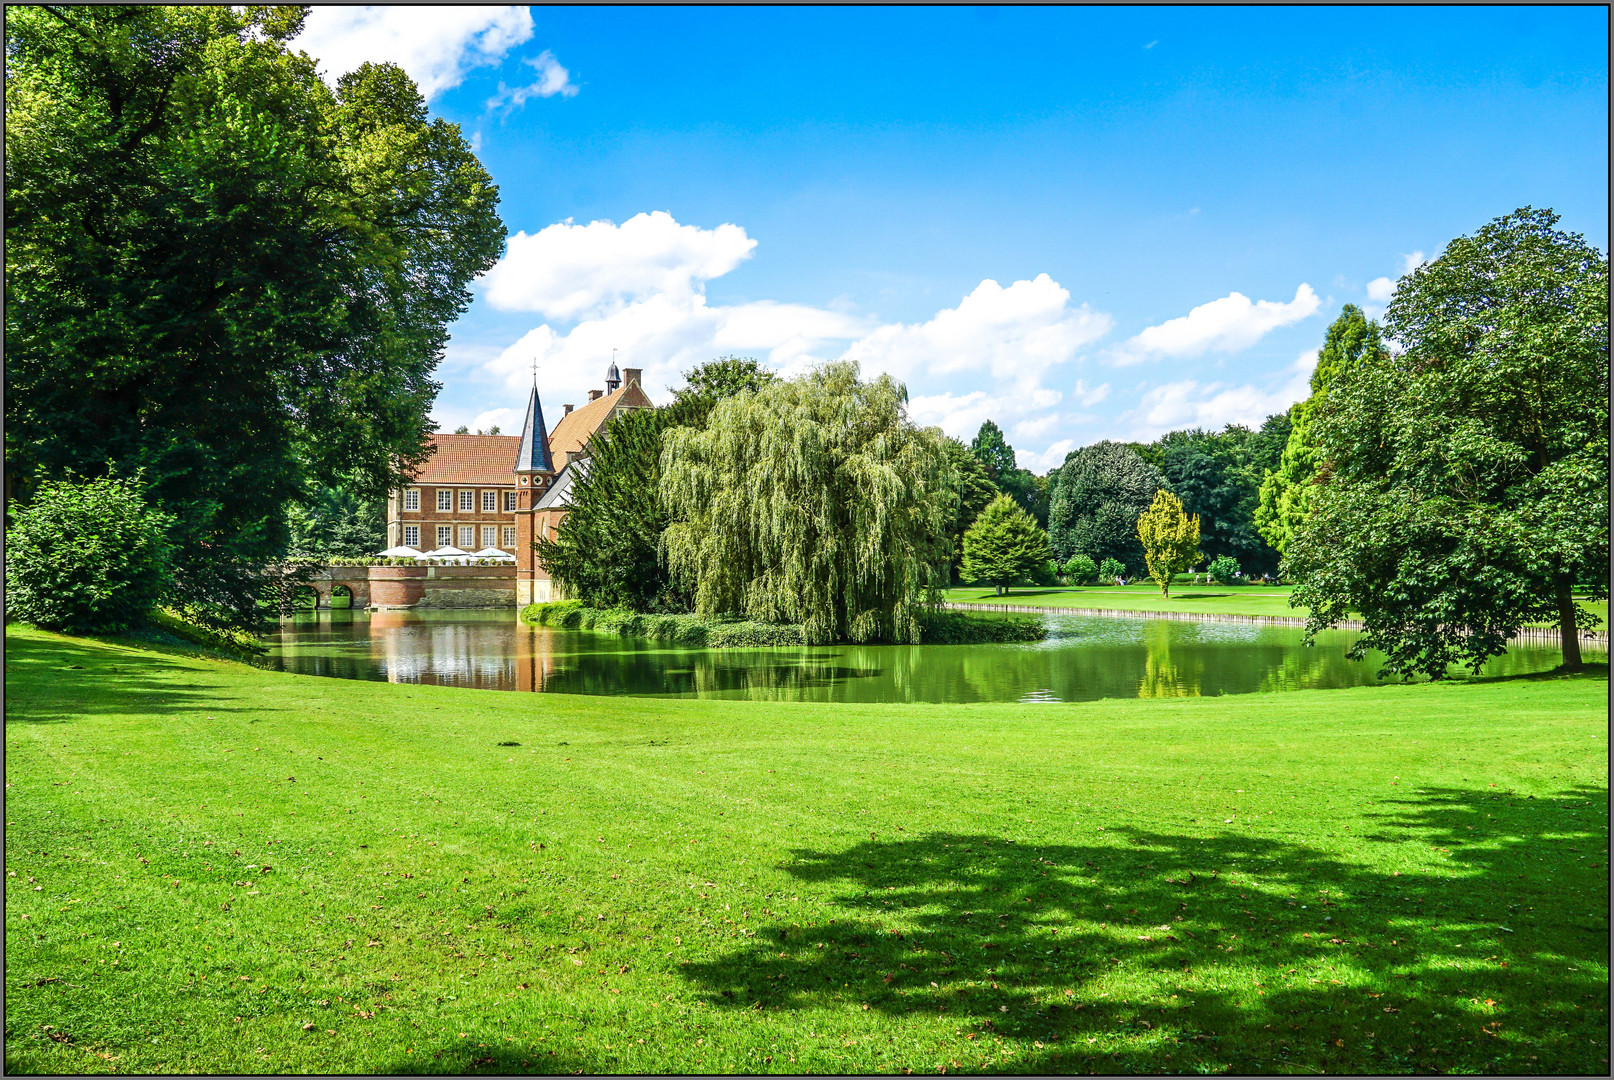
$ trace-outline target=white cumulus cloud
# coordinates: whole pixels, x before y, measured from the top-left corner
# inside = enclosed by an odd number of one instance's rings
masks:
[[[706,281],[729,272],[750,256],[756,244],[739,225],[723,224],[711,229],[678,224],[666,211],[638,214],[619,225],[604,220],[578,226],[570,220],[546,227],[535,234],[520,232],[509,239],[505,256],[480,279],[490,305],[500,310],[537,312],[548,318],[567,320],[584,315],[600,315],[652,296],[681,300],[692,298]]]
[[[1215,430],[1233,422],[1257,429],[1268,415],[1283,412],[1310,393],[1310,376],[1316,365],[1318,351],[1310,350],[1303,353],[1281,373],[1280,381],[1266,389],[1250,384],[1231,386],[1218,382],[1202,384],[1192,378],[1154,386],[1143,394],[1137,406],[1118,417],[1118,426],[1128,430],[1127,439],[1149,442],[1167,431],[1195,427]]]
[[[554,96],[573,97],[579,92],[579,88],[570,81],[570,74],[547,49],[536,58],[525,58],[523,62],[535,68],[539,75],[534,82],[526,86],[510,88],[501,80],[494,96],[488,99],[486,106],[489,110],[505,115],[522,106],[533,97],[547,98]]]
[[[319,61],[322,74],[330,84],[367,61],[396,63],[410,75],[427,101],[460,84],[471,69],[499,64],[512,48],[529,40],[533,32],[532,16],[525,6],[364,6],[316,5],[310,8],[302,32],[289,43],[294,50],[304,51]]]
[[[1237,352],[1250,347],[1272,330],[1295,323],[1316,313],[1322,303],[1310,284],[1301,283],[1292,301],[1282,302],[1264,300],[1253,302],[1239,291],[1193,308],[1188,314],[1145,329],[1112,352],[1112,361],[1120,367],[1158,357],[1196,357],[1208,351]]]
[[[859,362],[865,370],[886,372],[903,379],[920,372],[936,375],[979,370],[1024,389],[1038,385],[1050,368],[1073,359],[1079,349],[1105,335],[1113,325],[1110,317],[1083,304],[1072,308],[1069,292],[1043,273],[1034,279],[1017,281],[1006,288],[989,279],[983,281],[954,308],[944,309],[923,324],[886,324],[851,346],[844,356]]]
[[[657,210],[622,222],[561,223],[510,239],[505,257],[479,281],[490,304],[500,310],[533,312],[546,320],[479,367],[483,375],[513,394],[524,392],[535,359],[547,416],[567,403],[582,405],[614,357],[619,366],[642,368],[644,388],[658,401],[683,382],[682,372],[722,354],[750,355],[789,376],[828,359],[856,360],[867,377],[887,373],[911,386],[911,418],[968,440],[989,417],[1026,445],[1057,437],[1061,424],[1084,418],[1058,411],[1071,383],[1055,377],[1061,365],[1079,362],[1082,350],[1111,330],[1111,316],[1071,302],[1070,294],[1046,273],[1005,286],[988,279],[926,321],[881,323],[838,304],[820,306],[763,300],[734,304],[709,304],[705,285],[750,259],[757,243],[739,226],[693,227]],[[1107,399],[1111,386],[1074,380],[1070,399],[1085,407]],[[1022,461],[1034,465],[1045,455],[1020,450]]]
[[[1420,250],[1409,253],[1401,254],[1401,274],[1405,275],[1425,263],[1425,253]]]
[[[1378,303],[1387,303],[1393,295],[1396,283],[1388,277],[1380,277],[1366,283],[1366,292],[1368,299]]]

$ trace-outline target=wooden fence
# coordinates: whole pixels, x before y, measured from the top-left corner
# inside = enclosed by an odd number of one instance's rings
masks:
[[[1110,618],[1161,619],[1174,621],[1234,623],[1301,628],[1307,623],[1305,617],[1285,616],[1268,616],[1201,612],[1151,611],[1020,605],[1009,604],[948,602],[943,605],[949,609]],[[1508,640],[1524,644],[1558,646],[1561,641],[1557,627],[1525,627]],[[1609,631],[1582,630],[1579,635],[1582,643],[1608,648]],[[1358,620],[1345,620],[1334,625],[1334,629],[1360,631],[1364,625]]]

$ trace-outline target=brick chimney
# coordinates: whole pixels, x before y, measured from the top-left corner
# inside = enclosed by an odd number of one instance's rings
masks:
[[[563,407],[563,416],[568,414],[574,409],[574,405],[570,404],[564,404]]]
[[[589,391],[589,401],[592,402],[598,399],[602,396],[603,392],[602,390],[595,389]]]
[[[623,376],[625,384],[635,384],[641,382],[642,369],[634,368],[623,368]]]

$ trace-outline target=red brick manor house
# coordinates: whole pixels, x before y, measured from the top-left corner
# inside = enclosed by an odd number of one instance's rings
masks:
[[[388,546],[406,546],[425,551],[452,545],[468,552],[493,547],[515,555],[515,601],[518,605],[558,598],[548,574],[535,557],[532,543],[538,536],[551,537],[570,507],[567,497],[573,481],[587,470],[588,446],[614,415],[653,404],[640,386],[641,368],[624,368],[620,374],[614,362],[607,370],[604,389],[589,391],[589,401],[579,408],[567,403],[552,432],[547,429],[535,381],[528,399],[521,436],[436,434],[434,453],[420,467],[411,483],[388,497]]]

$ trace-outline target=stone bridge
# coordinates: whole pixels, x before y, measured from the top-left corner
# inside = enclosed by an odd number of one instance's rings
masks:
[[[331,566],[318,568],[306,584],[316,595],[316,607],[330,609],[332,596],[350,596],[352,608],[388,610],[414,608],[500,608],[516,606],[516,567],[512,565]]]

